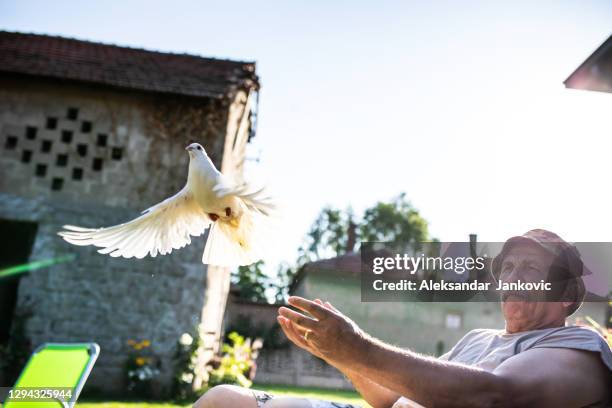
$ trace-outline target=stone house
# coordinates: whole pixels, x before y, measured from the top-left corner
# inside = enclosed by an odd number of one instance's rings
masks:
[[[202,334],[204,347],[203,361],[217,350],[229,284],[229,270],[201,264],[204,237],[194,238],[191,245],[166,256],[139,260],[107,257],[96,253],[95,248],[70,246],[56,235],[64,223],[89,227],[109,226],[132,219],[143,210],[176,193],[186,182],[188,157],[183,148],[191,141],[201,142],[218,168],[227,174],[241,177],[247,143],[254,136],[257,94],[259,86],[254,63],[214,59],[184,54],[171,54],[43,35],[0,31],[0,268],[39,261],[52,265],[0,279],[0,345],[9,343],[19,329],[31,348],[45,342],[96,341],[101,347],[101,354],[87,386],[105,392],[121,392],[124,387],[124,365],[129,351],[128,340],[148,340],[162,367],[156,389],[167,392],[174,374],[172,356],[181,333]]]

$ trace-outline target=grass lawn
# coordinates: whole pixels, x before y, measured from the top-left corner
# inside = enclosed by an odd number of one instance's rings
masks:
[[[291,396],[302,398],[308,398],[328,400],[353,404],[358,404],[365,408],[369,406],[355,392],[347,391],[342,391],[314,388],[302,388],[278,385],[259,385],[255,384],[253,388],[272,393],[276,395]],[[191,403],[182,405],[169,402],[145,402],[123,401],[83,401],[75,405],[79,408],[165,408],[191,407]]]

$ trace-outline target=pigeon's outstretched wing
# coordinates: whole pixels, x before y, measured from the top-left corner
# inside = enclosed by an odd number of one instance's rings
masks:
[[[107,228],[93,229],[77,227],[68,225],[64,226],[65,230],[58,234],[70,243],[83,246],[92,245],[104,248],[97,251],[114,257],[137,258],[142,258],[149,254],[154,258],[158,253],[164,255],[190,244],[191,240],[190,236],[200,236],[210,224],[210,220],[194,199],[192,194],[186,186],[179,193],[144,211],[141,216],[129,222]]]

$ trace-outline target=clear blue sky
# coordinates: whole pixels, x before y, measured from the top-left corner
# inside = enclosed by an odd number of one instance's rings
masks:
[[[150,49],[256,61],[262,84],[259,129],[249,154],[262,159],[248,167],[252,177],[266,180],[286,205],[283,243],[277,258],[291,260],[309,224],[323,205],[352,206],[357,212],[379,200],[387,200],[403,190],[430,223],[431,234],[442,240],[464,240],[469,233],[478,233],[480,240],[500,240],[536,227],[550,228],[570,240],[612,240],[610,177],[612,173],[610,114],[612,110],[612,95],[564,89],[562,82],[612,31],[612,4],[608,1],[419,2],[405,1],[334,2],[322,1],[211,2],[197,1],[154,2],[150,1],[5,1],[0,1],[0,28],[11,30],[55,34]]]

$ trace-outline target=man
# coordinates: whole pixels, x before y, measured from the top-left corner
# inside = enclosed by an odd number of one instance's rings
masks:
[[[291,297],[288,303],[300,311],[280,307],[278,320],[284,332],[293,343],[334,366],[347,376],[364,399],[375,408],[434,407],[565,407],[608,406],[610,400],[612,353],[604,339],[596,332],[585,327],[566,326],[565,319],[581,305],[585,292],[582,276],[582,262],[575,248],[553,233],[545,230],[532,230],[522,236],[510,238],[493,262],[492,271],[495,278],[504,282],[538,282],[543,279],[554,282],[553,293],[543,300],[542,293],[528,294],[517,292],[502,293],[501,305],[505,321],[505,330],[473,330],[457,343],[450,352],[437,359],[388,345],[371,337],[328,302]],[[303,399],[274,397],[265,393],[231,386],[220,386],[212,389],[195,404],[196,408],[224,407],[265,408],[318,408],[351,407],[343,404]]]

